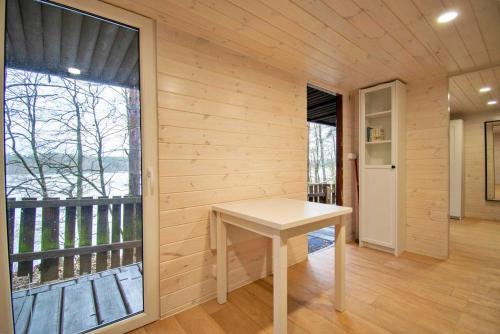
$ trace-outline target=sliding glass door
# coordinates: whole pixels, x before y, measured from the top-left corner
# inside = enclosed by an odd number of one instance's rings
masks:
[[[145,314],[144,283],[148,274],[143,243],[145,221],[153,227],[151,215],[145,215],[145,201],[155,201],[153,180],[144,178],[155,174],[154,166],[143,166],[142,106],[140,29],[96,12],[97,16],[76,8],[35,0],[7,0],[5,10],[3,143],[4,155],[3,170],[4,180],[5,222],[4,226],[8,242],[8,267],[0,270],[9,270],[12,325],[15,333],[77,333],[91,331],[125,319]]]

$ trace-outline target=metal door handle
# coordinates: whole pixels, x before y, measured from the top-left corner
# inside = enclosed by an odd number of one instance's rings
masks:
[[[154,193],[154,176],[152,170],[149,168],[147,168],[147,172],[148,186],[150,194],[153,195]]]

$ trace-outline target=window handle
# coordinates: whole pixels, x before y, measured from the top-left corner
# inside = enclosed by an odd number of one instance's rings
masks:
[[[147,170],[147,174],[148,186],[150,194],[153,195],[154,193],[154,174],[152,170],[148,166]]]

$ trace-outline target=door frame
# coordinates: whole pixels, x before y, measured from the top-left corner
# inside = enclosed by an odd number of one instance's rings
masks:
[[[335,184],[336,205],[343,206],[343,93],[337,92],[327,89],[321,87],[313,83],[308,82],[306,85],[306,91],[308,86],[309,87],[319,90],[337,97],[336,106],[336,174],[335,178],[336,186]],[[307,173],[309,173],[309,129],[308,127],[307,140]],[[308,184],[307,186],[306,193],[308,190]],[[307,106],[306,108],[306,114],[307,112]],[[307,94],[306,99],[307,101]],[[306,117],[307,120],[307,114]]]
[[[141,121],[143,221],[148,223],[143,224],[143,279],[144,312],[91,331],[91,333],[123,333],[145,325],[159,319],[160,311],[159,284],[159,217],[158,174],[158,156],[156,68],[156,33],[155,22],[151,19],[109,4],[95,0],[80,1],[76,0],[57,0],[55,3],[135,27],[139,29]],[[10,334],[14,332],[13,326],[10,277],[10,271],[3,268],[9,268],[6,216],[4,157],[4,111],[0,115],[0,228],[0,311],[0,333]],[[0,68],[4,69],[5,22],[6,0],[0,0]],[[4,101],[4,75],[0,80],[0,100]]]

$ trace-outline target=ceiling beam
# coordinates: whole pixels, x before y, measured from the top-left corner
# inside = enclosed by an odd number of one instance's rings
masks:
[[[60,8],[53,6],[42,6],[43,27],[44,59],[48,67],[54,69],[59,67],[61,56],[60,52],[61,50],[61,36],[62,16],[62,12]]]
[[[84,73],[87,73],[89,70],[94,52],[101,25],[101,21],[87,16],[83,18],[82,27],[82,31],[79,43],[76,63],[78,68]]]
[[[19,62],[24,63],[27,61],[28,57],[27,47],[25,38],[24,31],[23,23],[21,13],[18,1],[7,1],[6,10],[7,25],[9,29],[8,33],[10,38],[10,41],[13,47],[13,54],[15,54],[15,57]]]
[[[129,47],[133,39],[137,32],[130,29],[125,28],[119,30],[114,41],[113,46],[111,50],[107,60],[106,65],[101,75],[103,79],[107,80],[111,80],[115,77]]]
[[[29,57],[34,64],[39,65],[43,64],[44,57],[43,48],[44,50],[42,30],[43,32],[42,23],[42,18],[41,5],[39,2],[29,1],[20,1],[20,6],[22,13],[24,34],[25,36],[26,42],[30,47]]]
[[[96,77],[96,78],[100,76],[103,70],[107,60],[117,33],[119,26],[112,24],[103,24],[101,27],[94,51],[94,55],[92,61],[90,69],[91,76]]]
[[[136,33],[135,35],[120,66],[116,75],[114,79],[118,82],[125,83],[127,80],[139,59],[139,51],[138,53],[139,45],[138,36]]]
[[[69,67],[77,67],[76,62],[77,55],[81,29],[82,25],[82,15],[65,9],[62,13],[62,25],[61,32],[62,36],[61,43],[61,60],[60,64],[62,69],[65,69]]]

